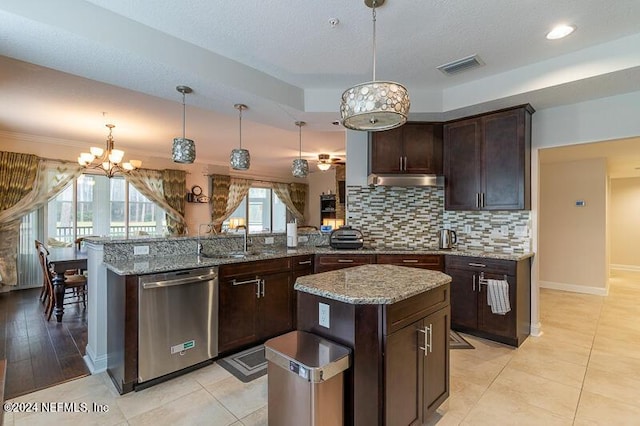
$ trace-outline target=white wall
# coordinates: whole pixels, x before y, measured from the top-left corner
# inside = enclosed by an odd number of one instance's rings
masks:
[[[332,168],[327,171],[315,171],[309,174],[307,179],[309,187],[308,193],[309,197],[307,205],[308,207],[308,216],[306,216],[306,224],[320,228],[320,194],[328,194],[330,190],[333,194],[336,189],[336,173],[334,168]]]

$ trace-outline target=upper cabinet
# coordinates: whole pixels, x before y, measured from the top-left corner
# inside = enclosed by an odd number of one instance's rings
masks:
[[[370,148],[370,172],[376,174],[442,174],[442,123],[407,123],[402,126],[391,130],[371,133]]]
[[[444,160],[445,190],[445,210],[530,210],[530,163],[531,141],[531,116],[534,111],[530,104],[444,124]]]

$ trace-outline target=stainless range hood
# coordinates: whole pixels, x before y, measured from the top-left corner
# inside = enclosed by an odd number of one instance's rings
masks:
[[[427,186],[436,187],[444,187],[444,177],[430,174],[370,174],[368,177],[368,185],[373,186],[387,186],[410,187],[423,187]]]

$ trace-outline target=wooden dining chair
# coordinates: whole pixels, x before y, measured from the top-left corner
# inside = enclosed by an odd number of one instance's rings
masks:
[[[53,281],[54,272],[52,272],[48,259],[49,252],[45,245],[36,239],[36,246],[43,275],[44,286],[46,290],[46,294],[42,302],[46,301],[45,315],[47,316],[47,321],[49,321],[56,304],[56,297],[53,285]],[[63,297],[63,305],[83,303],[84,308],[86,308],[87,284],[87,279],[84,275],[72,274],[71,271],[65,271],[65,291]]]

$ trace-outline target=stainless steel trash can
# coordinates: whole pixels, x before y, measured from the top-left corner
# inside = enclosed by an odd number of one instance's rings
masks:
[[[350,349],[310,333],[299,331],[294,331],[269,340],[265,344],[265,356],[268,362],[268,426],[334,426],[343,424],[344,418],[343,372],[350,367]]]

